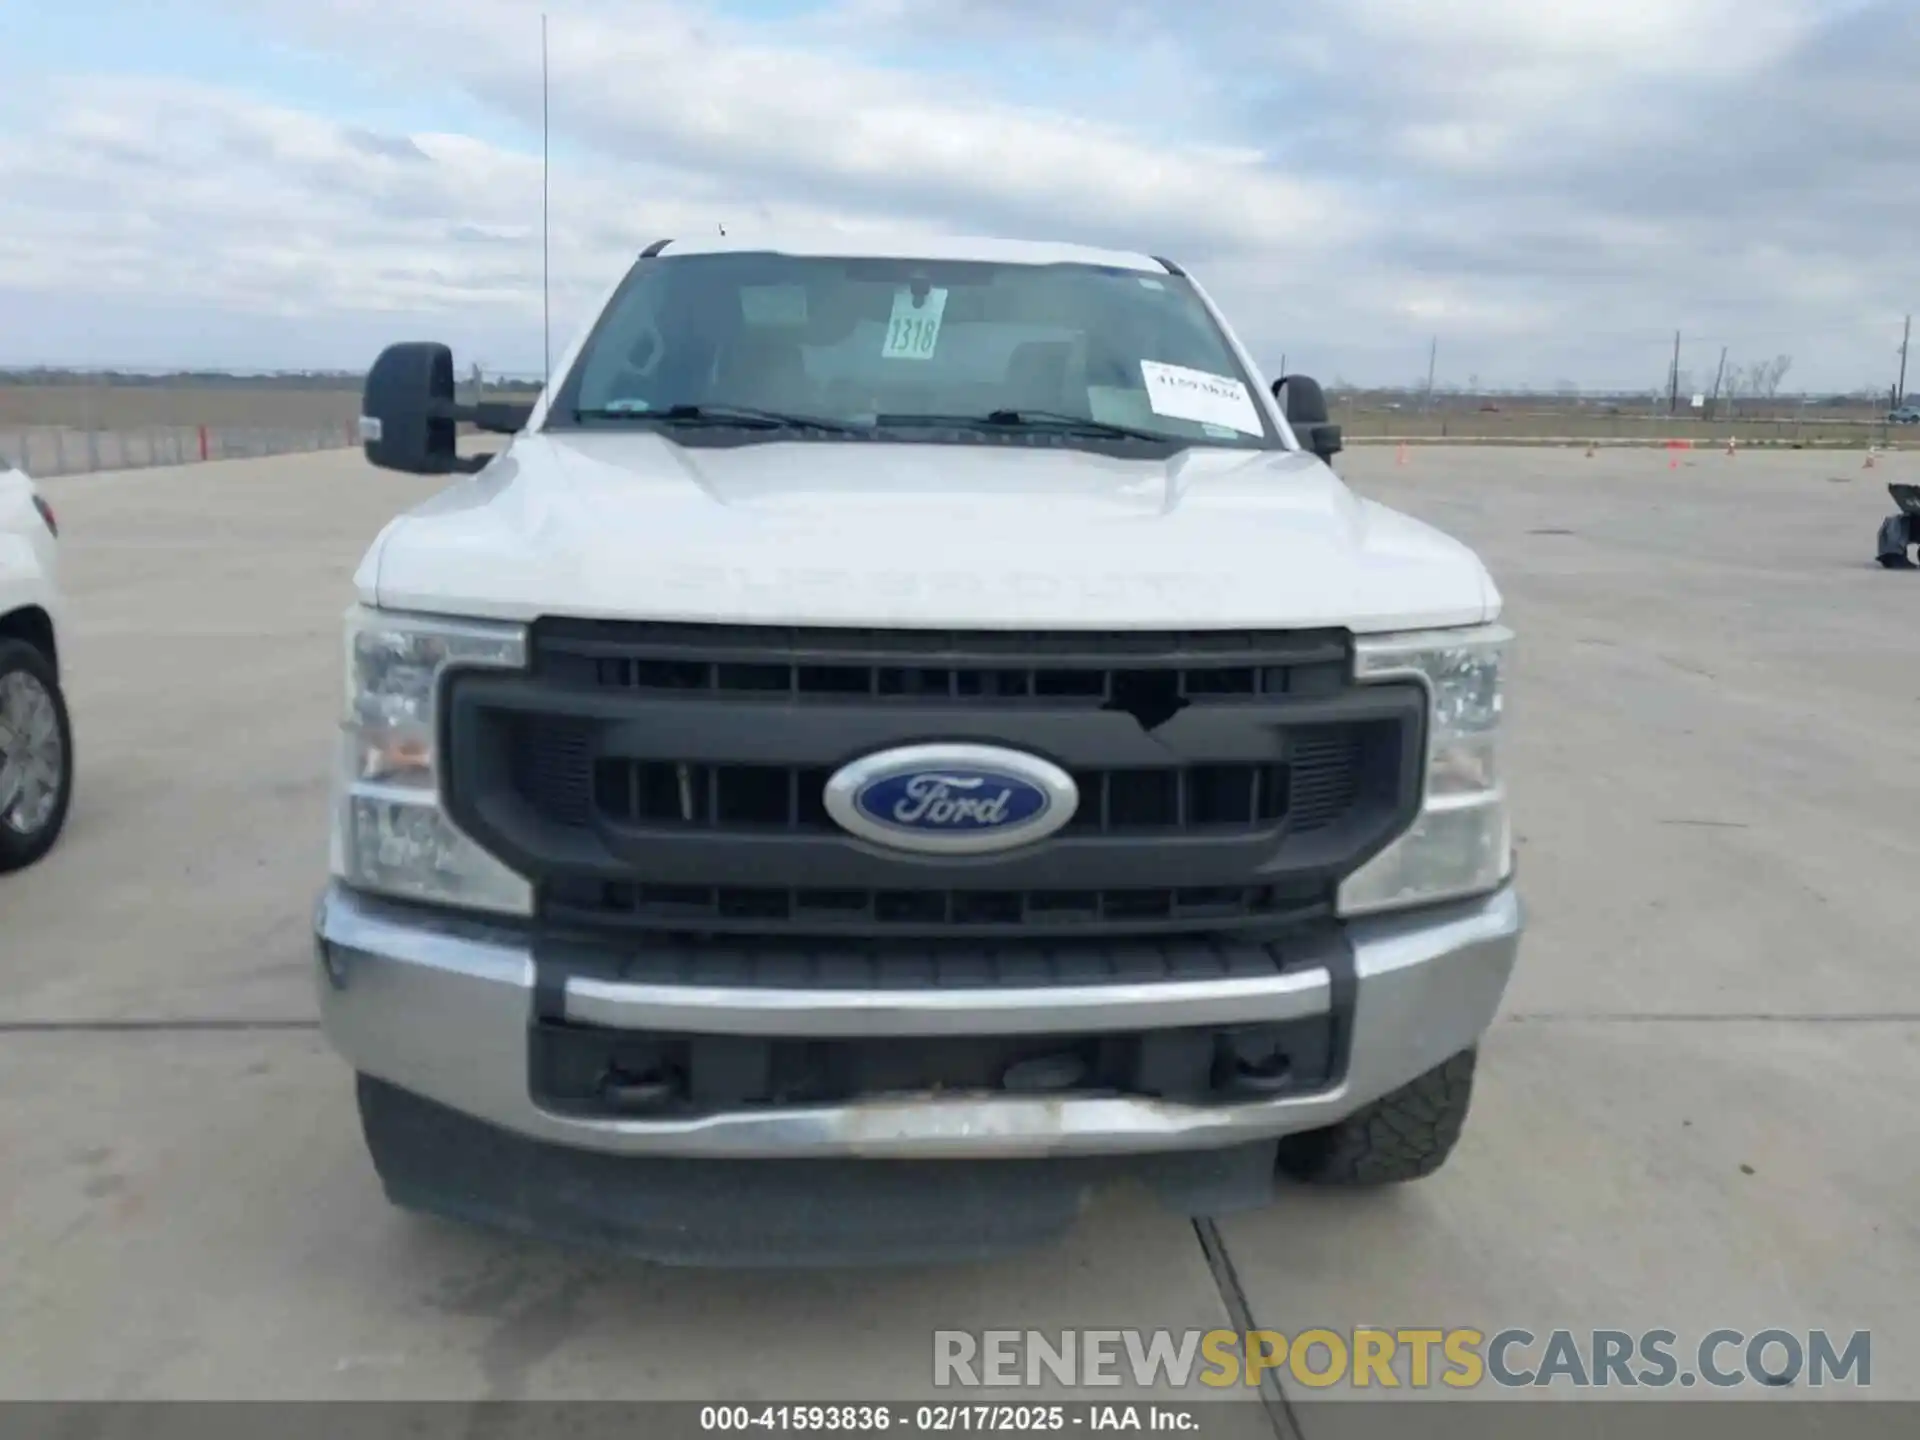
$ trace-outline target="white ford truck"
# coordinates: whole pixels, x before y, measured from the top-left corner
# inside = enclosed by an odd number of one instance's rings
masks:
[[[1194,1216],[1262,1203],[1276,1180],[1372,1185],[1422,1177],[1446,1159],[1466,1116],[1477,1045],[1502,1000],[1521,934],[1500,755],[1506,632],[1494,583],[1468,548],[1348,490],[1329,465],[1341,439],[1312,380],[1284,376],[1270,389],[1204,290],[1172,261],[1067,245],[833,237],[659,241],[635,259],[532,406],[455,403],[453,355],[439,344],[391,346],[368,374],[361,434],[373,465],[461,479],[385,527],[360,566],[350,614],[329,885],[316,912],[318,987],[330,1041],[356,1072],[363,1133],[396,1204],[683,1264],[972,1258],[1059,1233],[1095,1186],[1131,1177]],[[512,436],[496,454],[462,454],[457,437],[472,426]]]
[[[61,681],[58,525],[52,508],[27,475],[0,458],[0,874],[21,870],[45,857],[62,833],[71,800],[74,765],[73,737]]]

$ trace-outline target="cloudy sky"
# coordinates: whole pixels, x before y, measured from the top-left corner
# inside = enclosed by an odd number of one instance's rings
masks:
[[[1684,331],[1683,367],[1709,378],[1724,343],[1736,364],[1791,354],[1787,389],[1890,387],[1903,314],[1920,302],[1920,0],[1180,0],[551,0],[555,328],[565,331],[646,242],[664,236],[787,221],[1080,239],[1177,256],[1203,277],[1252,341],[1263,363],[1361,383],[1405,383],[1422,375],[1437,336],[1440,382],[1649,388],[1664,379],[1674,328]],[[390,338],[440,338],[498,371],[539,368],[539,4],[528,0],[0,0],[0,363],[352,367]]]

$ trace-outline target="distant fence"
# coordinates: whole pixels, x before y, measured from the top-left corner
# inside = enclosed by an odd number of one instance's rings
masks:
[[[248,427],[177,425],[100,430],[53,426],[0,429],[0,458],[36,477],[102,471],[188,464],[215,460],[258,457],[354,447],[360,443],[356,425],[287,427]]]
[[[1646,444],[1689,439],[1697,444],[1724,443],[1732,437],[1743,443],[1869,446],[1920,440],[1920,426],[1812,415],[1787,418],[1728,416],[1702,420],[1690,414],[1654,415],[1582,410],[1505,409],[1494,411],[1453,410],[1429,412],[1340,406],[1336,401],[1334,416],[1349,439],[1479,439],[1517,442],[1568,437]]]

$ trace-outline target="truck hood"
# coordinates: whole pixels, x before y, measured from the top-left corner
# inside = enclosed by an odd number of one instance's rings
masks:
[[[1165,460],[1116,458],[1056,447],[801,441],[684,449],[656,433],[522,434],[480,474],[455,485],[389,525],[357,577],[363,600],[393,609],[526,620],[546,615],[749,623],[966,628],[1119,629],[1342,627],[1362,631],[1478,623],[1493,618],[1499,598],[1476,555],[1441,532],[1354,495],[1318,459],[1301,452],[1192,450]]]

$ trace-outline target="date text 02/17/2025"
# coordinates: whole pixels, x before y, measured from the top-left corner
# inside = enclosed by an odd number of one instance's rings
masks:
[[[701,1433],[955,1434],[995,1434],[1129,1431],[1195,1435],[1203,1434],[1199,1406],[1119,1403],[1030,1405],[951,1403],[904,1405],[858,1403],[854,1404],[744,1405],[703,1406],[700,1412]]]

